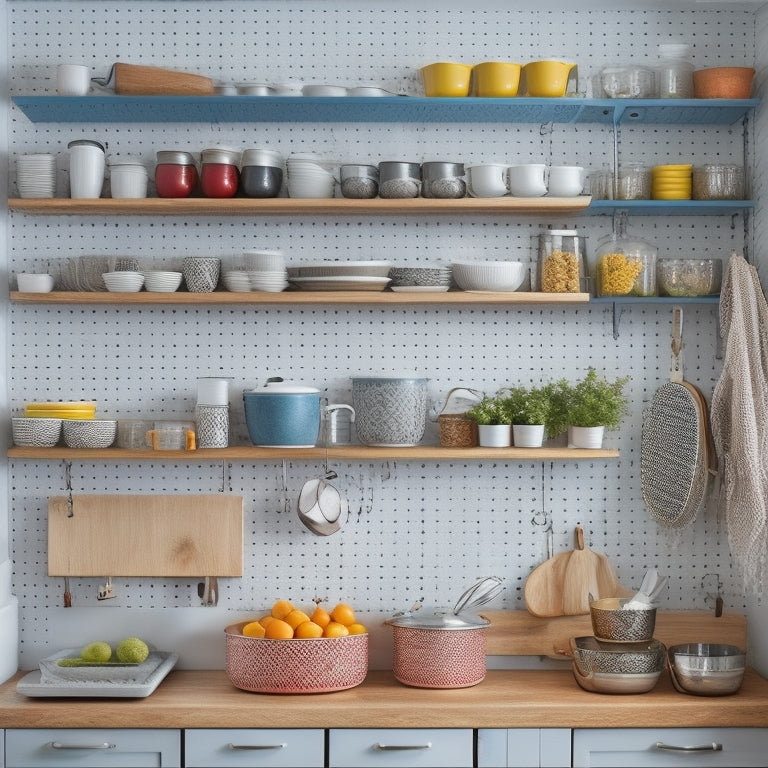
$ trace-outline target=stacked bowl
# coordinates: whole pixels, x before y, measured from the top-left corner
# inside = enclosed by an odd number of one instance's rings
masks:
[[[108,291],[113,292],[136,292],[140,291],[144,284],[144,275],[140,272],[119,271],[115,272],[102,273],[102,278]]]
[[[37,447],[55,447],[59,441],[61,434],[62,420],[58,418],[38,417],[12,417],[12,435],[14,444],[18,446]]]
[[[412,291],[440,292],[449,290],[452,277],[452,271],[450,266],[441,266],[439,267],[393,267],[389,272],[392,290],[405,292]]]
[[[653,200],[682,200],[691,199],[692,191],[692,164],[678,164],[676,165],[661,165],[652,167],[651,195]]]
[[[156,292],[174,292],[178,290],[181,284],[183,276],[181,272],[158,270],[149,270],[142,273],[144,277],[144,286],[147,291]]]
[[[26,404],[25,409],[24,416],[30,418],[43,418],[87,420],[94,419],[96,406],[95,402],[73,401],[68,402],[31,402]]]
[[[288,288],[288,274],[286,269],[284,255],[279,251],[261,250],[259,251],[248,251],[233,260],[229,269],[225,269],[222,274],[222,280],[226,289],[233,292],[263,291],[268,292],[280,292]]]
[[[292,198],[330,198],[334,197],[336,181],[332,173],[325,169],[318,158],[312,155],[291,155],[286,162],[288,196]]]
[[[55,193],[56,157],[52,154],[35,153],[22,155],[17,160],[17,184],[20,198],[53,198]]]

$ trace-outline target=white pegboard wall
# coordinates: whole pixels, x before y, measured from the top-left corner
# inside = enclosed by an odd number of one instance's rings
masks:
[[[646,568],[657,565],[671,576],[667,603],[673,608],[709,608],[705,585],[720,581],[726,605],[738,611],[743,598],[731,575],[725,535],[711,510],[680,534],[661,529],[645,512],[640,496],[639,439],[643,408],[668,376],[671,309],[648,304],[624,307],[616,340],[612,305],[560,307],[129,307],[15,305],[9,307],[9,400],[14,413],[31,399],[95,399],[103,416],[192,416],[198,375],[232,375],[233,434],[246,442],[240,393],[276,374],[318,386],[333,400],[350,402],[352,375],[428,375],[436,410],[450,388],[459,384],[491,391],[506,385],[583,374],[591,364],[611,377],[630,372],[631,415],[607,443],[620,450],[620,459],[590,462],[343,462],[333,466],[350,501],[350,520],[340,534],[324,540],[310,535],[295,515],[295,500],[304,480],[323,472],[322,462],[72,463],[73,492],[183,493],[227,491],[245,498],[245,575],[221,582],[222,601],[233,610],[260,609],[277,597],[326,595],[384,612],[409,608],[417,599],[447,607],[470,582],[493,572],[505,577],[506,589],[495,607],[522,608],[522,585],[531,568],[547,556],[545,528],[551,524],[556,552],[572,547],[574,525],[583,525],[588,545],[609,555],[625,585],[638,585]],[[696,66],[743,63],[754,54],[753,15],[743,11],[529,11],[489,4],[470,11],[431,1],[372,4],[342,2],[43,2],[9,1],[11,92],[52,94],[55,63],[82,58],[100,75],[115,61],[169,65],[234,83],[248,80],[376,83],[396,91],[416,90],[418,66],[443,58],[472,61],[500,58],[524,61],[552,55],[573,57],[585,79],[606,62],[653,59],[657,42],[674,36],[693,43]],[[533,257],[532,238],[548,224],[587,234],[589,254],[612,227],[610,217],[422,217],[316,218],[50,217],[9,214],[8,272],[54,267],[60,260],[79,255],[136,255],[150,264],[171,266],[188,254],[231,255],[253,247],[281,248],[291,263],[386,258],[399,265],[445,263],[457,258]],[[599,126],[408,125],[140,125],[33,125],[14,107],[9,118],[9,157],[38,150],[63,153],[69,139],[84,136],[106,140],[113,155],[136,155],[151,163],[157,149],[272,146],[284,152],[313,151],[338,162],[446,158],[469,163],[516,160],[606,166],[612,161],[611,131]],[[45,611],[61,605],[63,583],[46,575],[47,498],[66,491],[62,462],[11,461],[9,473],[14,588],[22,604],[23,660],[57,641]],[[728,217],[639,217],[629,221],[630,232],[658,245],[660,257],[694,253],[721,256],[742,245],[743,227]],[[739,158],[741,131],[722,127],[632,128],[620,159]],[[685,305],[686,374],[709,395],[718,377],[716,305]],[[197,605],[196,580],[116,579],[116,611]],[[71,580],[77,605],[94,605],[99,580]],[[429,422],[426,440],[437,443],[437,424]]]

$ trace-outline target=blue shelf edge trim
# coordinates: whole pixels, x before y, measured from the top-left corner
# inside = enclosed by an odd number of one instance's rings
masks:
[[[217,123],[258,122],[448,123],[455,122],[482,123],[591,123],[612,126],[622,124],[710,124],[729,125],[741,119],[759,104],[759,99],[735,100],[728,99],[646,100],[511,97],[507,98],[457,98],[402,96],[367,97],[237,96],[138,96],[92,95],[80,97],[45,95],[13,95],[12,101],[33,123],[134,122],[150,123],[203,122]]]
[[[635,297],[631,296],[623,297],[619,296],[591,297],[588,303],[616,304],[667,304],[665,305],[680,303],[699,303],[710,304],[719,303],[720,294],[695,297],[673,297],[669,296]]]
[[[753,200],[713,200],[709,201],[689,200],[592,200],[586,212],[592,215],[610,215],[622,211],[635,215],[726,215],[742,213],[753,209],[755,204]]]

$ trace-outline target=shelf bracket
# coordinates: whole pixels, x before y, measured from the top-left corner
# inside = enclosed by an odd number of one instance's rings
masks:
[[[614,340],[618,340],[620,336],[620,326],[621,318],[623,310],[623,305],[618,302],[613,302],[612,306],[613,310],[613,336]]]

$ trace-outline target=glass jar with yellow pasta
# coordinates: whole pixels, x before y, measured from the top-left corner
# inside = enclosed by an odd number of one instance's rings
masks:
[[[538,236],[538,250],[536,290],[547,293],[577,293],[586,291],[585,279],[586,239],[578,234],[576,230],[550,230],[542,231]]]
[[[649,243],[627,235],[624,227],[620,225],[618,230],[597,246],[595,254],[595,287],[597,296],[653,296],[657,295],[656,273],[657,249]]]

